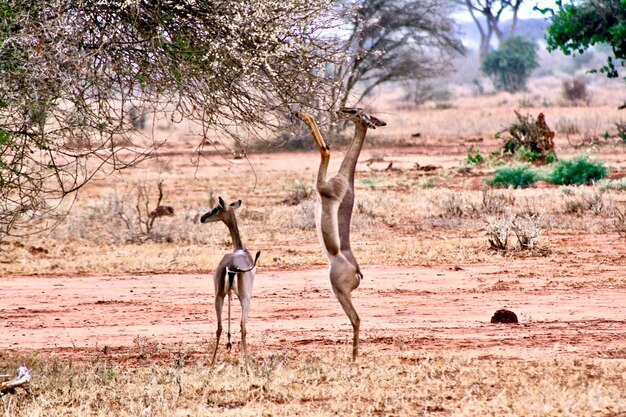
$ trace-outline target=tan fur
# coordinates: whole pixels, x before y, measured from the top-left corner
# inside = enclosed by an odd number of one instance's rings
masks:
[[[331,178],[327,178],[327,171],[330,158],[330,151],[323,138],[313,117],[306,113],[300,112],[295,114],[308,126],[315,141],[321,157],[316,184],[319,197],[319,206],[316,211],[316,224],[322,247],[329,260],[330,266],[329,276],[334,293],[351,322],[353,329],[353,346],[352,359],[356,360],[358,354],[360,319],[353,305],[351,298],[351,292],[358,287],[362,276],[360,269],[351,249],[349,234],[352,211],[354,203],[354,174],[357,162],[365,137],[368,127],[385,126],[384,122],[371,116],[364,115],[359,109],[342,109],[338,114],[342,117],[355,123],[355,133],[337,175]]]
[[[239,200],[227,206],[220,196],[219,205],[201,217],[201,223],[222,221],[230,231],[234,250],[223,257],[214,273],[215,297],[215,306],[218,326],[217,326],[215,347],[213,353],[212,364],[214,365],[222,329],[222,310],[225,296],[228,296],[229,302],[228,319],[230,325],[230,305],[233,291],[240,301],[242,310],[241,325],[241,340],[246,372],[248,371],[246,333],[246,323],[249,312],[253,283],[256,271],[256,260],[253,260],[248,250],[244,248],[240,237],[236,219],[235,210],[241,204]],[[237,271],[232,287],[229,284],[227,270]],[[230,333],[228,333],[228,342],[227,347],[231,346],[230,339]]]

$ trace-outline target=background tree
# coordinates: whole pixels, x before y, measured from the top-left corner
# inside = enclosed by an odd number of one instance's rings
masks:
[[[529,77],[533,70],[538,67],[537,46],[533,41],[524,39],[519,37],[511,37],[504,41],[496,51],[489,52],[486,56],[481,66],[481,70],[492,79],[494,86],[497,90],[510,92],[514,93],[525,89]]]
[[[626,59],[626,8],[621,0],[585,0],[573,4],[563,5],[561,1],[557,1],[557,10],[551,9],[545,9],[541,10],[544,14],[548,13],[552,15],[550,24],[548,28],[546,38],[549,51],[560,49],[566,56],[575,53],[582,54],[590,48],[596,45],[609,44],[613,55],[608,57],[606,65],[598,69],[609,78],[619,78],[619,67],[623,67]]]
[[[470,14],[479,32],[480,37],[479,56],[480,61],[482,62],[490,50],[491,41],[494,34],[496,35],[499,45],[506,39],[514,35],[517,26],[519,9],[524,0],[456,0],[456,4],[466,7]],[[501,27],[501,19],[505,12],[511,12],[511,24],[506,34]]]
[[[342,88],[334,94],[338,99],[339,106],[345,106],[350,101],[359,102],[382,84],[407,80],[418,81],[441,75],[452,70],[449,63],[451,56],[465,51],[455,31],[454,21],[448,16],[452,11],[450,2],[443,0],[357,0],[343,2],[348,39],[346,46],[347,61],[333,67],[334,77],[342,81]],[[357,92],[357,84],[362,88]]]
[[[316,106],[330,108],[332,103],[323,101],[331,86],[323,70],[340,56],[342,45],[324,33],[331,33],[335,20],[330,13],[326,0],[240,1],[148,0],[87,0],[79,2],[60,0],[5,0],[0,3],[0,235],[24,233],[21,227],[28,223],[30,232],[35,220],[50,212],[97,174],[108,173],[130,166],[149,155],[161,145],[151,134],[135,129],[136,116],[127,114],[133,109],[142,109],[142,115],[155,120],[166,117],[173,122],[188,120],[202,127],[200,147],[211,144],[209,133],[215,129],[239,139],[230,126],[244,127],[254,133],[276,127],[285,111],[292,107]]]

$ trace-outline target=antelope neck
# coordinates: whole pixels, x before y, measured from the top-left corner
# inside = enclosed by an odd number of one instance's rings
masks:
[[[227,225],[229,229],[231,236],[233,246],[235,251],[244,249],[242,243],[239,232],[236,219],[234,217],[232,223]]]

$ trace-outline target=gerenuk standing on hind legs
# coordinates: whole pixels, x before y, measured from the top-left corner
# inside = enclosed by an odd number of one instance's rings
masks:
[[[321,158],[316,184],[319,197],[316,207],[316,226],[322,248],[329,260],[330,268],[329,275],[333,291],[351,322],[353,329],[353,350],[352,359],[356,360],[358,353],[360,319],[352,303],[351,292],[358,287],[363,276],[350,246],[350,226],[354,201],[354,175],[357,161],[368,129],[387,125],[384,121],[363,113],[361,109],[343,108],[338,112],[339,117],[355,123],[355,133],[336,176],[327,179],[327,173],[330,157],[330,151],[324,140],[314,119],[309,114],[302,112],[295,113],[309,128],[318,148]]]

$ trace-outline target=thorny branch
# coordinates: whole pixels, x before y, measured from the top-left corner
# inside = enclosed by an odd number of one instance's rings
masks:
[[[152,155],[162,144],[149,129],[135,128],[136,108],[154,121],[180,122],[184,120],[198,124],[203,132],[199,148],[211,142],[209,135],[219,132],[240,140],[239,134],[243,128],[248,136],[280,128],[285,112],[298,107],[332,108],[332,103],[320,99],[336,85],[325,74],[326,67],[342,60],[341,46],[332,29],[337,23],[329,12],[331,2],[327,0],[176,1],[172,0],[89,0],[78,2],[59,0],[8,0],[0,3],[0,236],[25,234],[37,223],[41,229],[50,226],[37,221],[52,212],[93,177],[129,167]]]

